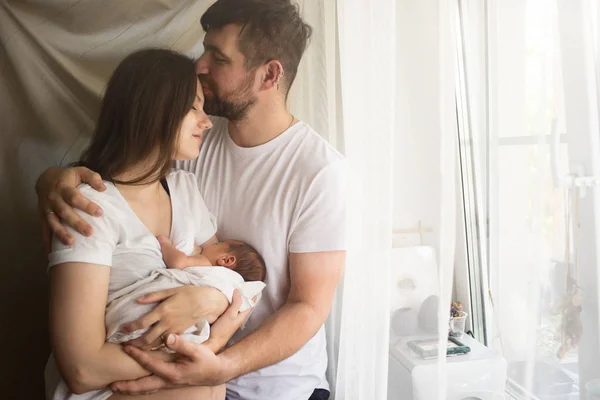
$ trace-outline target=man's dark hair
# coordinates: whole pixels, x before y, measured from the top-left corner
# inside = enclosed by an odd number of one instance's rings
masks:
[[[145,49],[130,54],[117,66],[110,79],[104,96],[98,121],[91,143],[77,164],[85,166],[99,173],[103,178],[116,183],[135,184],[149,179],[158,180],[164,177],[171,167],[181,124],[185,116],[192,108],[197,88],[197,79],[193,60],[174,51],[163,49]],[[113,177],[150,158],[157,157],[144,173],[127,182],[116,181]]]
[[[232,255],[236,257],[236,264],[233,269],[243,277],[245,281],[264,281],[266,274],[266,266],[263,258],[253,247],[243,242],[237,241],[228,241],[229,248],[228,252]]]
[[[282,65],[285,73],[282,82],[286,96],[297,74],[299,64],[313,29],[301,19],[298,4],[292,4],[290,0],[218,0],[207,10],[201,18],[201,24],[206,33],[215,29],[219,29],[229,24],[237,24],[242,26],[239,38],[238,46],[246,59],[246,69],[252,69],[272,60],[278,60]]]

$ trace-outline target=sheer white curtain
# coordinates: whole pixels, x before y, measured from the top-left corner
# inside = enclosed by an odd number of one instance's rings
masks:
[[[438,332],[439,348],[443,349],[447,346],[449,309],[452,299],[456,242],[456,181],[455,169],[457,164],[456,157],[458,149],[457,142],[456,105],[455,98],[456,94],[457,42],[457,35],[456,26],[458,7],[456,2],[452,0],[438,0],[438,5],[436,19],[438,23],[438,83],[439,143],[439,174],[440,199],[438,213],[439,222],[438,243],[438,264],[440,291],[438,310]],[[437,400],[448,399],[447,390],[446,354],[440,350],[438,357],[438,372],[431,386],[437,387]]]
[[[337,3],[339,40],[342,122],[348,171],[349,203],[348,250],[341,305],[341,323],[339,339],[339,360],[337,368],[336,399],[385,399],[387,395],[387,369],[389,314],[389,291],[388,282],[391,250],[393,178],[392,174],[393,146],[395,131],[395,86],[396,62],[395,39],[395,0],[370,1],[344,0]]]
[[[320,135],[326,139],[341,153],[345,153],[343,126],[341,122],[341,106],[337,10],[337,0],[314,1],[310,0],[298,0],[298,4],[303,18],[313,29],[310,44],[300,64],[297,76],[289,96],[289,104],[292,114],[310,124]],[[330,315],[326,323],[327,349],[329,362],[328,366],[327,377],[333,392],[335,392],[343,298],[343,283],[339,284]]]
[[[448,307],[451,294],[454,256],[455,224],[455,183],[456,125],[454,94],[455,50],[455,4],[445,0],[434,1],[416,12],[410,2],[345,0],[338,2],[337,9],[342,127],[345,153],[349,169],[349,197],[348,258],[342,294],[333,313],[341,314],[335,399],[383,399],[387,397],[389,312],[390,298],[389,273],[394,209],[403,207],[403,198],[393,198],[395,185],[430,185],[438,196],[428,218],[436,224],[434,232],[441,291],[439,313],[440,338],[445,339],[447,335]],[[399,145],[425,141],[431,145],[423,155],[406,162],[397,158]],[[398,25],[397,15],[404,19],[416,14],[421,19],[415,24],[432,24],[433,28],[420,31],[427,38],[410,38],[414,33]],[[395,172],[404,177],[407,171],[433,167],[432,182],[401,182]],[[439,370],[432,383],[432,398],[445,399],[444,374],[445,357],[441,357]],[[406,72],[421,74],[418,78],[427,83],[427,91],[412,86],[406,90],[395,85],[401,73],[403,83],[412,78]],[[409,45],[411,41],[430,43],[427,52],[432,58],[424,57],[419,46]],[[425,115],[431,129],[425,133],[418,128],[419,115]],[[413,121],[401,125],[407,128],[400,133],[396,118],[406,118]],[[421,59],[429,65],[424,73],[414,59]]]
[[[600,68],[597,51],[598,27],[598,1],[582,0],[558,0],[558,25],[565,108],[565,124],[568,136],[569,168],[568,172],[589,176],[600,177],[600,83],[598,79]],[[591,191],[588,187],[584,198],[582,192],[573,190],[572,209],[573,220],[571,227],[573,234],[572,257],[574,268],[573,278],[579,289],[577,293],[581,298],[575,300],[581,305],[580,328],[577,320],[566,319],[563,323],[563,335],[569,336],[570,332],[577,332],[581,337],[579,343],[572,347],[578,348],[578,380],[581,393],[589,395],[600,395],[600,327],[599,308],[600,298],[598,293],[600,278],[600,186],[600,179],[596,179],[596,185]],[[596,379],[593,390],[587,384]]]

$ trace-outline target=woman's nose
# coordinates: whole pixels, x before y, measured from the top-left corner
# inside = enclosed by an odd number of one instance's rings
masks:
[[[200,74],[204,75],[208,73],[208,66],[205,54],[203,54],[196,60],[195,65],[195,70],[196,74]]]
[[[213,125],[212,122],[209,117],[205,114],[198,120],[198,127],[201,129],[206,130],[212,128]]]

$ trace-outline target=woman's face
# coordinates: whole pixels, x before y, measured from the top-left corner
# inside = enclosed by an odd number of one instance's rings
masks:
[[[204,95],[199,81],[197,81],[197,89],[192,109],[187,113],[182,122],[179,132],[174,159],[177,160],[192,160],[198,157],[204,131],[211,128],[212,124],[210,120],[203,110],[204,102]]]

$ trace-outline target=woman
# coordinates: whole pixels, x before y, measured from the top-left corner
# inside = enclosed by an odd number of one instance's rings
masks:
[[[46,370],[47,397],[51,398],[106,399],[117,400],[128,397],[111,393],[107,388],[112,382],[137,379],[150,374],[124,352],[120,344],[107,343],[104,316],[108,295],[148,275],[157,268],[164,268],[157,235],[166,236],[183,251],[191,250],[194,244],[215,243],[216,226],[197,188],[195,177],[183,171],[169,172],[172,160],[188,160],[198,157],[203,131],[213,126],[203,110],[203,93],[194,70],[193,60],[168,50],[150,49],[137,52],[124,59],[114,72],[108,84],[97,126],[92,142],[82,157],[81,164],[100,173],[107,186],[106,192],[98,192],[83,184],[80,190],[104,209],[103,217],[91,217],[81,214],[94,228],[94,234],[87,238],[74,231],[75,243],[71,246],[63,246],[55,237],[49,257],[50,279],[50,328],[53,353]],[[224,399],[226,390],[222,385],[218,387],[190,387],[168,390],[137,398],[156,399]],[[224,345],[228,337],[206,342],[215,351]],[[173,356],[161,351],[153,351],[155,357],[171,360]],[[157,323],[151,330],[154,335],[160,334],[161,325]],[[209,321],[214,320],[218,315],[206,316]]]

